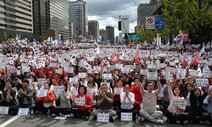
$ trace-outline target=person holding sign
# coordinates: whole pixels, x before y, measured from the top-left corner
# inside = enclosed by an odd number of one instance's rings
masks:
[[[95,82],[91,81],[88,81],[87,86],[87,93],[90,95],[92,102],[96,99],[97,90],[95,88]]]
[[[175,122],[179,121],[181,125],[185,125],[185,123],[188,119],[188,116],[184,114],[186,113],[184,112],[186,108],[186,102],[184,98],[183,96],[182,98],[182,94],[179,87],[172,87],[171,83],[169,81],[168,83],[168,91],[170,103],[166,112],[165,111],[165,115],[170,123],[177,123]]]
[[[31,85],[29,86],[33,87],[31,88],[37,91],[38,89],[38,84],[37,79],[35,75],[31,75],[30,77],[31,81]]]
[[[0,105],[3,106],[8,106],[9,108],[9,113],[12,113],[15,108],[16,108],[16,104],[17,104],[15,99],[16,93],[17,92],[13,90],[10,82],[6,82],[6,86],[4,87],[6,87],[6,91],[0,91],[0,96],[1,98],[0,103],[1,101]]]
[[[141,115],[143,117],[149,121],[152,122],[156,123],[163,124],[163,120],[158,119],[161,117],[162,117],[163,113],[161,111],[157,111],[156,108],[157,98],[161,90],[161,85],[159,76],[157,80],[158,89],[156,90],[154,90],[154,82],[149,82],[145,81],[147,80],[145,76],[141,89],[140,88],[143,98],[143,110],[142,108],[139,112]],[[146,90],[144,89],[146,84]]]
[[[79,80],[76,84],[72,84],[74,85],[70,88],[70,90],[72,97],[73,98],[69,98],[73,101],[74,101],[75,97],[78,93],[78,89],[81,84]]]
[[[195,89],[191,91],[190,98],[191,107],[190,109],[189,116],[189,120],[193,123],[200,123],[202,121],[209,121],[207,122],[211,123],[211,119],[209,115],[205,115],[203,114],[203,110],[202,105],[203,107],[203,101],[207,95],[207,88],[206,90],[203,95],[202,93],[201,95],[201,90],[199,88],[195,88]]]
[[[23,88],[19,90],[18,91],[17,100],[18,98],[19,103],[19,107],[24,108],[29,108],[30,110],[31,111],[34,107],[35,100],[34,102],[35,95],[35,91],[34,90],[29,88],[29,81],[26,79],[25,78],[22,82],[22,84]]]
[[[78,94],[75,98],[75,101],[73,103],[74,107],[78,108],[77,109],[73,109],[72,112],[75,117],[80,118],[86,118],[84,119],[89,120],[90,113],[90,109],[92,106],[92,101],[89,94],[87,94],[87,90],[86,87],[81,85],[80,87],[79,85]]]
[[[68,88],[67,85],[63,84],[63,92],[61,93],[59,93],[59,97],[58,97],[60,104],[60,106],[56,107],[52,107],[52,113],[57,114],[55,115],[63,116],[71,113],[71,109],[70,98],[70,93]]]
[[[135,113],[136,114],[133,109],[133,105],[135,100],[135,96],[134,93],[130,92],[130,87],[131,86],[127,85],[125,87],[125,92],[122,92],[120,95],[121,107],[121,111],[116,113],[118,114],[118,115],[121,119],[121,112],[129,112],[133,113],[133,120],[135,120],[135,115],[136,117]]]
[[[142,101],[142,97],[140,89],[141,89],[141,83],[139,78],[135,78],[134,80],[134,84],[135,85],[131,86],[131,90],[129,90],[133,93],[134,93],[135,96],[134,109],[138,111],[140,110],[140,104]]]
[[[120,95],[123,91],[124,88],[122,79],[118,79],[116,82],[114,89],[113,87],[114,101],[114,109],[120,109],[121,102],[120,101]]]
[[[39,97],[36,99],[36,103],[37,102],[35,107],[35,111],[40,111],[44,114],[46,114],[50,108],[50,112],[52,112],[52,107],[56,106],[55,105],[55,97],[53,91],[49,89],[49,85],[48,84],[44,84],[44,90],[47,90],[47,96],[45,97]]]
[[[116,113],[113,109],[112,111],[113,105],[113,103],[114,101],[112,93],[108,92],[108,88],[107,84],[102,84],[100,88],[100,93],[101,94],[97,95],[97,105],[98,109],[96,109],[93,111],[94,115],[94,118],[98,118],[97,117],[99,113],[104,113],[109,114],[110,118],[110,121],[113,122],[114,120],[114,118],[112,117],[116,116]]]

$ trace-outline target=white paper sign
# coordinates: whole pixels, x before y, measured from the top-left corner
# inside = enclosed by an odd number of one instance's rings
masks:
[[[127,113],[121,112],[121,121],[133,121],[133,117],[132,113]]]
[[[63,86],[54,86],[53,89],[54,93],[57,94],[63,93],[64,89]]]
[[[93,69],[91,68],[87,68],[87,73],[91,74],[92,72],[93,74]]]
[[[149,73],[148,69],[140,69],[140,74],[143,75],[147,75],[148,71]]]
[[[67,65],[64,69],[65,72],[69,73],[73,73],[74,72],[74,68],[73,67],[69,67]]]
[[[127,73],[128,74],[130,70],[128,67],[124,67],[120,70],[124,73]]]
[[[6,64],[4,63],[0,63],[0,69],[5,69]]]
[[[175,62],[170,62],[170,66],[175,66]]]
[[[30,72],[30,67],[22,66],[22,73],[24,74],[26,72]]]
[[[189,75],[193,76],[197,76],[197,71],[192,69],[189,69]]]
[[[78,73],[78,77],[81,78],[86,78],[86,73]]]
[[[38,78],[37,81],[40,86],[44,85],[46,82],[46,78]]]
[[[59,63],[51,62],[49,65],[49,67],[58,68],[60,64]]]
[[[185,99],[173,99],[173,106],[178,106],[178,107],[186,105],[185,104]]]
[[[112,74],[110,73],[106,74],[105,75],[104,73],[103,78],[107,80],[111,80],[112,78]]]
[[[204,79],[196,78],[196,83],[198,87],[203,87],[208,85],[208,79]]]
[[[148,72],[147,75],[147,79],[150,80],[157,80],[157,72]]]
[[[63,74],[63,69],[61,67],[60,69],[56,69],[55,72],[55,73],[59,74]]]
[[[169,72],[168,72],[165,74],[166,80],[170,80],[173,76],[174,75]]]
[[[135,69],[137,67],[134,65],[125,65],[125,67],[129,68],[131,70]]]
[[[101,66],[95,66],[93,67],[94,71],[95,72],[100,72],[101,70]]]
[[[123,64],[116,64],[115,67],[117,69],[122,69],[123,68]]]
[[[181,78],[184,79],[186,78],[186,69],[178,69],[177,76],[178,79],[180,79],[180,74],[181,76]]]
[[[210,71],[203,70],[202,75],[202,76],[206,78],[210,78],[212,76],[212,72]]]
[[[85,104],[85,99],[83,98],[75,98],[75,101],[76,105],[80,106],[84,106]]]
[[[29,108],[19,108],[18,112],[18,116],[19,115],[27,116],[29,111]]]
[[[0,114],[5,115],[7,115],[9,111],[9,107],[0,107]]]
[[[122,93],[124,90],[123,88],[118,88],[114,87],[114,94],[118,94],[118,95]]]
[[[109,122],[109,114],[99,113],[97,116],[97,122],[105,122],[105,123]]]
[[[69,78],[69,82],[75,84],[77,84],[79,79],[77,78],[79,77],[72,77],[74,78]]]
[[[87,60],[90,62],[94,61],[94,57],[87,57]]]
[[[41,89],[37,91],[37,97],[46,97],[47,95],[47,90]]]

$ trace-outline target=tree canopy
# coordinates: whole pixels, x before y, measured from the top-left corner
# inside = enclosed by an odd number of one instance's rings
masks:
[[[150,41],[155,37],[158,32],[162,38],[173,35],[177,35],[179,30],[182,30],[189,34],[189,38],[191,38],[192,42],[195,43],[200,43],[207,42],[212,40],[212,0],[160,0],[158,1],[162,3],[162,14],[160,15],[163,15],[165,20],[165,28],[162,30],[145,30],[144,28],[140,28],[137,33],[141,36],[141,40],[143,41],[145,40]]]
[[[212,40],[212,0],[160,0],[163,6],[164,6],[162,10],[163,14],[162,14],[165,18],[165,25],[171,28],[174,28],[174,31],[170,31],[170,33],[175,32],[173,33],[177,33],[179,29],[181,29],[188,33],[190,37],[194,43],[200,43],[210,41]]]

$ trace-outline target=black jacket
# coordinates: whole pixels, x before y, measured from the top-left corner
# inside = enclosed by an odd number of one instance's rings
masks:
[[[190,102],[191,106],[190,113],[197,116],[202,116],[203,109],[202,108],[203,102],[206,96],[207,96],[207,92],[206,92],[202,95],[201,95],[198,97],[197,98],[194,94],[194,92],[192,89],[190,96]]]

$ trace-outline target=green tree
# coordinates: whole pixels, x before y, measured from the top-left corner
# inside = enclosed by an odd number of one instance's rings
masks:
[[[163,14],[165,18],[165,25],[171,28],[175,28],[168,30],[168,31],[170,35],[174,33],[177,34],[179,29],[181,29],[188,33],[193,42],[196,43],[209,42],[212,38],[212,0],[160,0],[160,1],[164,7],[162,10]]]
[[[8,39],[7,34],[4,30],[3,37],[3,41],[7,41]]]
[[[40,41],[38,42],[43,42],[45,40],[44,36],[41,35],[37,37],[36,40]]]
[[[159,34],[162,39],[163,39],[168,36],[169,36],[172,31],[168,28],[155,30],[151,30],[145,29],[143,27],[139,29],[137,33],[138,34],[140,35],[142,43],[143,41],[152,42],[153,41],[157,34]]]

